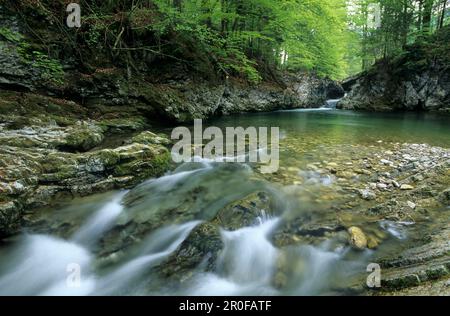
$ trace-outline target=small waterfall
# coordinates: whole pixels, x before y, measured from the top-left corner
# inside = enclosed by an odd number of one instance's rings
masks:
[[[42,235],[28,235],[19,240],[9,252],[0,249],[3,259],[0,268],[0,295],[98,295],[173,294],[195,295],[311,295],[327,293],[343,284],[342,278],[354,272],[364,270],[345,258],[349,248],[343,247],[337,250],[327,246],[294,245],[277,248],[272,240],[278,229],[284,227],[290,203],[279,203],[276,218],[270,217],[262,208],[255,224],[232,231],[221,229],[222,249],[215,249],[217,256],[213,271],[205,272],[205,263],[210,254],[205,255],[202,263],[186,276],[186,281],[174,284],[155,274],[153,268],[161,264],[175,252],[201,222],[193,218],[208,221],[227,205],[262,188],[270,188],[257,182],[250,184],[241,179],[248,179],[253,174],[248,166],[217,164],[203,161],[180,165],[172,174],[148,181],[129,192],[121,192],[105,203],[87,220],[69,240]],[[120,250],[119,262],[112,263],[104,258],[96,258],[94,247],[101,237],[117,223],[116,229],[124,226],[122,217],[132,216],[134,223],[145,225],[148,220],[153,222],[160,212],[176,209],[185,202],[185,197],[206,181],[208,187],[188,210],[182,210],[176,219],[180,224],[172,224],[170,220],[141,240],[132,249],[124,248]],[[71,271],[69,267],[78,266],[80,272],[78,286],[69,286]],[[329,185],[333,179],[323,179],[314,174],[308,175],[323,186]],[[211,213],[204,212],[182,218],[186,214],[202,208]],[[109,262],[96,270],[97,263]],[[124,228],[119,234],[128,233]],[[209,247],[205,239],[205,248]],[[296,199],[295,208],[299,207]],[[269,189],[279,192],[276,188]]]
[[[157,230],[148,237],[146,239],[138,257],[129,261],[112,272],[99,281],[95,293],[98,295],[113,295],[118,293],[143,274],[150,268],[160,263],[177,249],[181,244],[189,235],[192,230],[201,222],[193,221],[180,225],[173,225]]]
[[[74,243],[43,235],[29,235],[21,240],[18,248],[13,251],[8,258],[8,265],[5,267],[6,273],[0,273],[0,295],[44,295],[48,294],[69,295],[83,295],[89,293],[92,289],[93,283],[87,278],[82,278],[80,287],[71,287],[67,286],[66,281],[69,275],[67,271],[71,264],[77,264],[82,273],[81,276],[88,274],[92,261],[92,255],[84,248]]]
[[[331,100],[327,100],[324,106],[323,107],[323,108],[330,109],[336,109],[336,107],[338,103],[341,99],[329,99]]]
[[[268,239],[270,233],[278,222],[278,219],[272,219],[253,227],[246,227],[236,231],[223,231],[222,236],[225,245],[218,266],[221,273],[231,280],[238,283],[243,283],[256,282],[267,283],[273,273],[273,267],[277,254],[277,250]]]
[[[115,219],[119,216],[123,209],[121,203],[123,196],[128,192],[121,192],[114,197],[111,202],[108,203],[103,207],[82,226],[75,234],[72,238],[73,241],[78,244],[88,246],[92,246],[98,239],[103,233],[113,226]]]
[[[112,295],[120,293],[152,267],[160,263],[177,249],[190,233],[200,222],[194,221],[179,225],[172,225],[158,230],[151,234],[145,241],[138,256],[121,265],[102,277],[96,276],[92,270],[94,256],[86,248],[73,242],[42,235],[33,235],[27,236],[20,241],[18,246],[8,257],[8,265],[0,267],[0,295],[42,295],[47,296],[58,295],[65,296],[88,295]],[[93,237],[97,237],[97,232],[93,233],[93,223],[99,223],[101,228],[105,228],[110,222],[110,216],[105,216],[105,209],[114,209],[112,201],[102,209],[75,235],[80,238],[74,238],[90,243]],[[71,286],[71,279],[74,267],[79,271],[79,280]],[[85,232],[89,235],[86,239],[81,237],[80,232]],[[117,214],[117,210],[111,213]]]
[[[247,227],[234,231],[222,231],[222,239],[224,243],[224,248],[218,260],[217,266],[217,272],[214,274],[210,273],[199,276],[192,287],[186,292],[190,295],[237,295],[274,294],[275,290],[270,288],[270,284],[275,268],[278,255],[278,250],[274,247],[269,239],[270,235],[279,223],[280,219],[261,219],[260,224],[255,226]]]

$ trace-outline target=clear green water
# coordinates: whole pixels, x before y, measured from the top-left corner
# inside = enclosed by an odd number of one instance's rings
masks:
[[[183,164],[163,178],[150,180],[130,192],[133,202],[131,206],[123,198],[124,192],[115,192],[68,201],[56,209],[52,208],[30,215],[29,235],[19,236],[7,247],[0,248],[0,294],[46,294],[81,295],[104,294],[146,295],[161,294],[214,295],[309,295],[363,293],[367,263],[377,256],[397,253],[408,246],[420,232],[433,222],[419,222],[412,226],[393,226],[390,232],[381,225],[380,219],[363,213],[370,203],[359,198],[357,192],[368,183],[370,175],[364,173],[364,162],[378,161],[387,155],[386,151],[399,149],[397,143],[422,143],[450,148],[450,117],[427,114],[380,114],[330,110],[298,111],[240,115],[213,120],[203,125],[223,127],[279,127],[282,137],[280,145],[280,170],[275,174],[261,175],[256,168],[208,162]],[[173,260],[176,251],[201,221],[221,226],[222,245],[213,270],[206,269],[203,261],[194,263],[190,270],[176,268],[198,254],[190,247]],[[366,233],[380,239],[379,248],[360,252],[352,250],[347,244],[346,227],[352,225],[362,227]],[[248,217],[244,213],[228,214],[220,213],[231,202],[257,208],[258,215],[251,224],[240,225],[235,222]],[[74,262],[82,266],[81,287],[67,287],[67,265]],[[242,201],[248,194],[268,191],[276,201],[273,211],[269,202],[265,205]],[[213,237],[206,235],[197,247],[207,250],[202,254],[204,261],[215,251],[210,244]],[[216,221],[218,214],[238,229],[223,229],[223,220]],[[166,270],[171,271],[168,281],[160,273]],[[338,170],[332,175],[327,168],[331,165]],[[329,229],[330,233],[321,233],[322,228]]]
[[[436,146],[450,147],[450,115],[427,113],[382,113],[360,112],[337,110],[313,110],[301,110],[281,111],[273,113],[267,113],[226,117],[211,121],[210,125],[225,126],[278,126],[287,137],[291,136],[307,143],[314,141],[316,145],[325,144],[350,144],[354,143],[365,144],[380,140],[387,142],[425,143]]]

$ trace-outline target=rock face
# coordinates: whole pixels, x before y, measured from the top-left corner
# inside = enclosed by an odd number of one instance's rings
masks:
[[[378,63],[370,70],[344,82],[343,85],[349,92],[347,96],[339,102],[338,108],[347,109],[379,111],[413,110],[450,112],[450,75],[448,71],[450,48],[448,44],[450,36],[450,27],[446,27],[431,38],[427,42],[407,47],[405,52],[402,56],[392,60],[382,61]]]
[[[145,132],[135,137],[126,145],[113,148],[93,149],[102,143],[106,129],[93,121],[77,121],[75,125],[61,127],[56,124],[48,125],[44,122],[35,119],[33,124],[20,129],[12,129],[3,119],[0,125],[0,139],[2,143],[0,150],[0,236],[8,235],[18,227],[23,214],[33,208],[48,205],[56,194],[85,195],[103,191],[132,186],[145,179],[154,176],[158,176],[165,172],[169,165],[170,157],[168,149],[160,144],[168,144],[169,140],[163,137],[149,132]],[[8,120],[13,120],[14,116],[10,116]]]
[[[222,84],[212,85],[205,83],[185,82],[165,86],[163,91],[160,86],[155,88],[162,92],[156,99],[164,100],[160,106],[164,116],[171,120],[180,122],[189,121],[195,118],[207,118],[211,116],[247,112],[264,112],[284,109],[321,107],[329,99],[342,97],[344,92],[341,86],[332,80],[325,78],[319,78],[312,74],[301,73],[294,75],[283,75],[282,84],[264,83],[254,86],[244,84],[231,80]]]

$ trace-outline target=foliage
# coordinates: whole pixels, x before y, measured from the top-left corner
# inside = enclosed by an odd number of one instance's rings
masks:
[[[349,33],[346,28],[346,0],[174,0],[132,1],[111,0],[103,1],[81,1],[81,6],[85,8],[84,23],[89,23],[89,28],[78,33],[85,34],[84,41],[89,47],[93,47],[103,39],[113,54],[123,56],[127,64],[131,63],[130,53],[137,50],[150,52],[160,57],[184,60],[193,64],[210,66],[223,76],[238,76],[255,83],[268,76],[276,69],[281,69],[313,71],[320,75],[341,78],[346,75],[347,65],[345,57]]]
[[[0,28],[0,37],[2,37],[7,41],[11,42],[17,45],[17,51],[22,59],[24,63],[32,66],[39,70],[41,74],[41,78],[46,81],[61,84],[63,83],[64,73],[61,64],[57,60],[50,58],[45,54],[32,48],[30,44],[26,40],[23,35],[8,28],[2,27],[4,28]]]
[[[405,52],[405,47],[428,36],[448,24],[447,0],[194,0],[79,0],[82,10],[82,28],[73,32],[65,32],[57,12],[63,12],[66,4],[63,0],[38,0],[39,12],[45,12],[60,29],[60,33],[70,42],[70,47],[78,55],[82,68],[91,69],[84,61],[95,59],[98,67],[126,66],[128,71],[145,71],[153,66],[152,62],[164,63],[168,60],[180,62],[202,73],[218,74],[223,77],[240,77],[252,83],[274,77],[277,70],[309,71],[338,80],[370,68],[377,60],[400,56]],[[26,58],[35,62],[50,72],[59,72],[57,63],[27,49]],[[380,8],[380,26],[372,26],[370,22],[374,18],[373,6]],[[4,31],[3,37],[10,41],[17,40],[16,35]],[[23,5],[29,5],[30,0],[18,0]],[[105,65],[110,61],[115,65]]]
[[[376,60],[401,57],[408,45],[425,40],[435,32],[445,27],[448,22],[448,15],[447,0],[350,0],[349,5],[352,9],[353,13],[350,17],[350,21],[353,31],[356,36],[355,41],[359,43],[360,47],[353,46],[353,50],[357,54],[360,61],[361,69],[367,69],[371,67]],[[374,11],[370,9],[378,6],[380,17],[380,25],[376,26],[371,26],[369,22],[374,16]]]

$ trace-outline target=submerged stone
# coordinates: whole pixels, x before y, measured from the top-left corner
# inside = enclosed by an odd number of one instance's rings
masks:
[[[356,227],[351,227],[348,229],[349,237],[349,241],[350,245],[359,250],[361,250],[367,247],[367,239],[364,233],[360,228]]]

